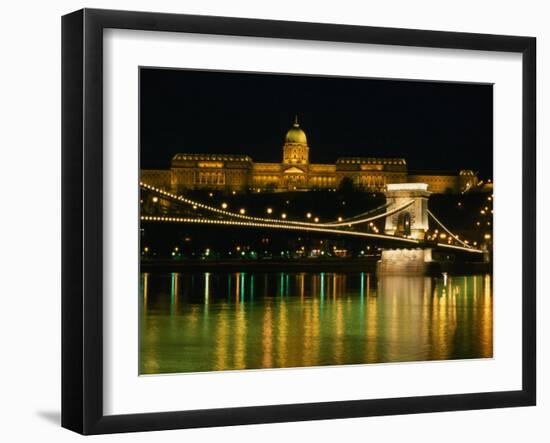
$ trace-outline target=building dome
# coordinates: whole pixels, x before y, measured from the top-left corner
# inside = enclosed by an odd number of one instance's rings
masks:
[[[307,138],[305,133],[300,127],[297,117],[296,117],[292,127],[287,131],[285,138],[285,143],[291,143],[302,144],[307,145]]]

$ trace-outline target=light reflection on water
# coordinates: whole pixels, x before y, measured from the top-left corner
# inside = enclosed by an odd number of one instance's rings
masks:
[[[415,276],[377,276],[366,273],[213,273],[143,273],[141,277],[140,372],[144,374],[351,364],[492,357],[493,320],[491,275],[483,275],[431,277]]]

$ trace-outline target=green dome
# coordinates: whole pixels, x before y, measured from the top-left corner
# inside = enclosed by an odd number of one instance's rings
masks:
[[[296,116],[295,121],[293,125],[286,134],[285,141],[287,143],[291,143],[302,144],[307,145],[307,138],[305,132],[301,129]]]

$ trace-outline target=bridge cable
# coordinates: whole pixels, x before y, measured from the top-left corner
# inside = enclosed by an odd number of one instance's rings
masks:
[[[427,213],[441,226],[448,234],[462,245],[467,248],[472,248],[472,247],[463,241],[461,240],[448,229],[429,209],[427,209]]]
[[[142,182],[140,182],[140,186],[145,189],[155,192],[163,196],[185,204],[191,205],[209,211],[235,218],[256,221],[286,225],[317,226],[328,226],[333,227],[348,226],[370,222],[385,216],[389,216],[406,208],[414,203],[414,199],[393,210],[379,215],[364,219],[352,221],[348,221],[324,223],[315,223],[284,220],[279,220],[243,215],[245,214],[239,214],[217,208],[195,201],[189,199],[185,197],[176,195],[164,190]]]

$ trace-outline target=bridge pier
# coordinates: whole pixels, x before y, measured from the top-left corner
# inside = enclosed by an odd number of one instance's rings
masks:
[[[385,234],[389,235],[423,240],[429,227],[428,214],[428,198],[430,193],[427,189],[427,184],[419,183],[402,183],[398,184],[388,184],[385,191],[389,212],[401,207],[404,208],[387,217],[385,223]],[[439,263],[433,259],[431,248],[422,249],[418,248],[415,249],[383,249],[381,258],[377,264],[377,273],[381,275],[398,274],[413,274],[420,275],[435,271],[439,268]]]

